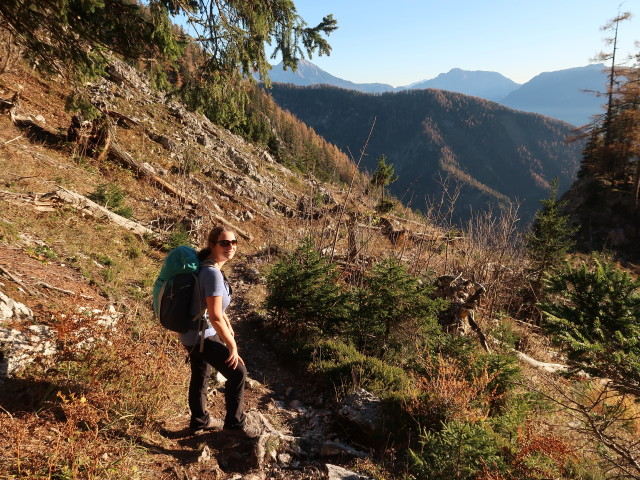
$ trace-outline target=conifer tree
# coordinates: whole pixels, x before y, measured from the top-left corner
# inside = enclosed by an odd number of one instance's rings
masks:
[[[598,377],[610,379],[613,387],[625,393],[640,394],[640,326],[637,321],[640,316],[640,279],[634,279],[629,273],[619,269],[610,260],[592,257],[591,261],[575,266],[567,264],[558,270],[557,274],[548,279],[549,300],[541,305],[549,330],[567,345],[570,360],[580,369]]]
[[[180,53],[180,43],[185,37],[175,33],[170,20],[173,15],[184,14],[197,29],[197,38],[206,52],[208,59],[205,66],[209,71],[232,72],[240,68],[247,74],[257,72],[262,79],[267,79],[269,67],[264,43],[275,44],[275,53],[281,53],[285,67],[295,69],[298,61],[305,53],[309,55],[316,51],[321,55],[330,53],[330,46],[324,37],[338,27],[331,14],[325,17],[316,27],[309,27],[297,14],[294,3],[290,0],[150,0],[141,5],[134,0],[3,0],[0,4],[0,21],[25,48],[25,52],[35,64],[44,69],[58,73],[89,76],[100,74],[105,64],[101,51],[110,50],[127,58],[136,58],[150,50],[152,54],[172,58]]]
[[[584,133],[583,138],[589,138],[583,153],[583,159],[579,175],[593,177],[599,176],[607,178],[612,182],[625,181],[631,164],[637,155],[637,147],[633,143],[634,132],[638,127],[638,123],[633,121],[633,112],[638,110],[638,98],[629,95],[629,86],[637,82],[637,68],[624,68],[617,65],[618,34],[620,23],[632,17],[628,11],[610,20],[601,30],[611,32],[612,36],[606,39],[607,44],[611,45],[611,51],[599,53],[598,59],[606,62],[610,60],[611,64],[608,70],[606,92],[607,99],[606,110],[602,115],[596,116],[592,122],[583,128]]]
[[[565,203],[557,199],[558,180],[556,178],[552,183],[549,197],[541,201],[542,207],[535,215],[531,228],[525,239],[526,252],[531,262],[531,271],[533,275],[533,291],[538,299],[541,293],[544,275],[560,265],[568,252],[574,245],[573,237],[578,229],[570,227],[568,215],[563,215],[561,211]]]
[[[398,177],[395,173],[393,164],[387,164],[386,161],[387,157],[383,154],[378,159],[377,167],[372,176],[371,180],[371,184],[379,188],[381,192],[380,207],[384,207],[384,201],[385,187],[396,181]]]

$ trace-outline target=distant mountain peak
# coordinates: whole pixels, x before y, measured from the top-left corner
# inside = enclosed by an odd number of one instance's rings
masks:
[[[497,72],[485,71],[471,71],[458,68],[452,68],[446,73],[442,73],[433,79],[412,84],[406,88],[413,89],[420,89],[433,88],[452,91],[495,101],[499,101],[518,88],[520,85]]]
[[[292,84],[297,86],[326,85],[369,93],[380,93],[394,90],[393,86],[387,84],[375,83],[359,84],[333,76],[308,60],[301,59],[295,72],[288,70],[283,70],[283,66],[282,62],[272,67],[270,74],[271,81],[274,83],[281,83]]]

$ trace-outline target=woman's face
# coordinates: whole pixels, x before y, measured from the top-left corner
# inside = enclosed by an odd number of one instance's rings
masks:
[[[237,249],[237,241],[234,233],[226,231],[220,234],[215,244],[211,245],[212,251],[212,256],[215,261],[227,261],[233,258]]]

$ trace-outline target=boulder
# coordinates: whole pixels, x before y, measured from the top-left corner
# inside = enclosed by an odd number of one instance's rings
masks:
[[[382,432],[382,426],[383,412],[381,399],[363,389],[359,389],[345,398],[340,404],[337,414],[338,420],[348,424],[367,438],[375,437]]]
[[[326,466],[328,474],[328,480],[373,480],[368,477],[364,476],[352,471],[346,469],[342,467],[330,464],[327,464]]]
[[[21,321],[26,320],[33,320],[33,312],[23,304],[15,301],[4,294],[5,293],[0,292],[0,322],[5,322],[11,320]]]
[[[22,332],[16,329],[4,327],[0,327],[0,377],[9,377],[20,371],[33,362],[37,360],[44,360],[49,359],[56,354],[56,335],[55,331],[48,327],[43,325],[32,325],[27,328],[27,332]]]

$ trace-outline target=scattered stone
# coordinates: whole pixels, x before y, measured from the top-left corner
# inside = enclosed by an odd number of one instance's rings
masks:
[[[0,377],[9,377],[22,370],[28,365],[37,360],[48,360],[56,354],[56,335],[55,331],[44,325],[32,325],[28,327],[29,333],[24,333],[18,330],[4,327],[0,327]]]
[[[249,377],[247,377],[246,384],[247,387],[252,390],[256,390],[260,388],[261,387],[261,383]]]
[[[203,463],[208,462],[211,458],[211,452],[208,446],[204,446],[198,458],[198,463]]]
[[[290,405],[291,408],[301,410],[299,409],[304,409],[303,403],[298,400],[292,400],[289,405]]]
[[[0,292],[0,322],[4,321],[13,320],[21,321],[26,320],[33,320],[33,312],[23,304],[15,301],[4,294],[5,293]]]
[[[374,479],[361,475],[357,473],[335,465],[327,464],[326,466],[328,474],[327,480],[372,480]]]
[[[352,447],[343,443],[331,441],[326,441],[321,445],[320,450],[320,455],[324,457],[333,456],[345,456],[357,458],[363,458],[367,456],[367,454],[363,452],[357,450]]]

